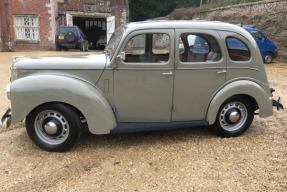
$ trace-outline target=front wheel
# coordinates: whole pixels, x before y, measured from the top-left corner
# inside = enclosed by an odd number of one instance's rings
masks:
[[[29,114],[26,119],[26,128],[29,136],[34,143],[39,147],[47,151],[62,152],[69,150],[76,142],[79,137],[81,133],[81,124],[80,119],[76,111],[70,107],[63,104],[55,103],[38,107]]]
[[[248,101],[244,98],[239,96],[233,96],[226,100],[221,106],[218,113],[216,122],[214,125],[220,135],[224,137],[234,137],[238,136],[247,130],[251,124],[253,120],[254,116],[254,112],[252,107]]]
[[[263,55],[263,59],[264,63],[268,64],[272,63],[273,59],[273,54],[269,52],[268,52]]]

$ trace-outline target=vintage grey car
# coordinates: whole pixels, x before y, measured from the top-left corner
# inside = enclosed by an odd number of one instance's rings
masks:
[[[104,134],[156,130],[213,125],[220,135],[227,137],[237,136],[246,131],[251,124],[255,113],[262,117],[272,116],[274,105],[279,109],[283,109],[279,98],[276,102],[271,96],[274,89],[270,89],[268,83],[261,55],[255,40],[247,31],[237,26],[220,22],[188,21],[148,21],[146,22],[130,23],[122,26],[116,30],[109,41],[103,54],[91,54],[54,57],[20,58],[15,57],[11,72],[11,81],[7,86],[7,94],[11,102],[11,106],[1,119],[1,126],[8,124],[10,120],[14,124],[25,120],[27,132],[34,143],[44,150],[61,152],[69,149],[74,145],[81,134],[82,129],[86,127],[92,134]]]

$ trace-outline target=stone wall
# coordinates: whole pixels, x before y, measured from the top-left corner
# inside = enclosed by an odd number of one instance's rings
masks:
[[[274,0],[272,1],[263,1],[256,3],[237,5],[239,6],[230,6],[222,8],[215,9],[202,13],[202,20],[213,20],[226,22],[235,24],[254,25],[258,29],[262,31],[274,44],[276,44],[279,50],[279,56],[283,59],[287,59],[287,0]],[[198,13],[194,14],[194,18],[198,17]]]

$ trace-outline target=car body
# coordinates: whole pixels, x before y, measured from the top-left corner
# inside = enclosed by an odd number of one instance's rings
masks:
[[[193,51],[194,53],[198,53],[205,54],[209,52],[209,46],[207,42],[202,38],[200,36],[196,36],[193,43]]]
[[[71,48],[74,49],[79,49],[82,51],[88,51],[89,47],[89,45],[88,41],[86,37],[80,28],[76,26],[60,26],[57,31],[55,38],[55,46],[57,51],[59,51],[62,49],[67,50]]]
[[[107,39],[106,35],[101,35],[97,41],[96,44],[95,43],[97,49],[104,49],[107,43]]]
[[[180,21],[151,21],[147,22],[130,23],[122,26],[114,32],[103,54],[97,55],[77,55],[57,57],[15,58],[11,71],[11,83],[7,85],[7,94],[11,101],[12,110],[8,109],[1,122],[11,119],[14,124],[26,118],[26,128],[30,137],[37,146],[48,151],[66,151],[74,145],[78,138],[83,127],[87,127],[90,132],[99,135],[103,134],[144,131],[212,125],[222,136],[231,137],[238,136],[246,130],[252,122],[255,111],[259,110],[259,117],[266,117],[273,114],[272,104],[279,109],[284,107],[279,102],[273,99],[268,83],[264,67],[258,47],[252,36],[242,28],[229,24],[218,22]],[[208,53],[194,53],[190,46],[195,38],[188,38],[189,34],[203,38],[210,48]],[[185,45],[184,50],[180,51],[179,43],[181,39]],[[233,43],[242,44],[239,46],[229,45],[230,38]]]
[[[254,38],[260,50],[260,52],[262,56],[263,62],[268,64],[272,63],[272,60],[278,57],[278,50],[276,45],[270,40],[258,29],[254,28],[254,26],[242,26],[242,28],[249,32]]]

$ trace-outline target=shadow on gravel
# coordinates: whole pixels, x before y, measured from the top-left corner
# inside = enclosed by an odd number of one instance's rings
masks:
[[[188,128],[171,130],[159,131],[146,132],[128,133],[114,134],[106,135],[94,135],[86,131],[82,135],[75,147],[75,148],[80,147],[80,148],[85,147],[97,148],[98,147],[118,147],[125,148],[143,146],[152,146],[159,143],[164,144],[178,143],[183,142],[195,140],[203,140],[218,137],[211,126],[204,127]]]

